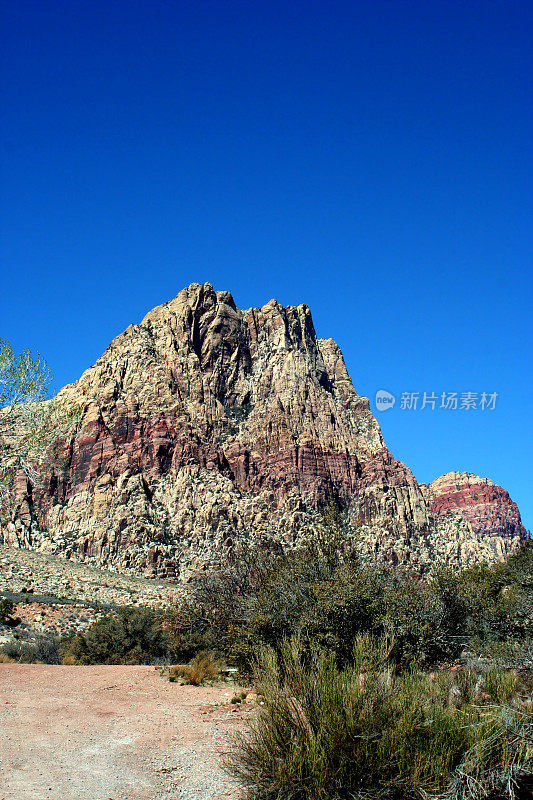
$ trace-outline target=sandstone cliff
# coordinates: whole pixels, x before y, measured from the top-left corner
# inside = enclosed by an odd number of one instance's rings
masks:
[[[490,544],[496,557],[502,557],[507,554],[509,543],[526,539],[529,535],[522,523],[518,507],[511,499],[507,491],[485,478],[466,472],[452,472],[441,476],[426,486],[421,486],[430,513],[443,527],[454,528],[459,520],[466,522],[470,530],[479,537]]]
[[[214,291],[210,284],[193,284],[115,338],[100,359],[77,382],[60,390],[60,400],[83,408],[83,428],[73,441],[64,443],[64,468],[39,488],[21,484],[17,516],[2,532],[3,542],[102,563],[118,570],[181,580],[249,540],[254,545],[292,547],[312,535],[320,504],[336,497],[346,510],[349,540],[362,556],[423,567],[436,558],[456,564],[503,556],[526,535],[517,509],[504,490],[474,476],[467,476],[482,500],[476,505],[474,495],[451,489],[450,475],[421,488],[408,468],[389,454],[367,400],[355,391],[339,348],[332,339],[317,339],[308,306],[282,307],[274,299],[261,308],[240,311],[227,291]]]

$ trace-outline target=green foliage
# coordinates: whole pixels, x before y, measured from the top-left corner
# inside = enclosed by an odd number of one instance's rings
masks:
[[[168,627],[178,659],[188,660],[200,649],[213,651],[244,670],[249,669],[258,645],[265,644],[277,648],[284,637],[298,636],[320,645],[334,654],[338,664],[350,664],[354,638],[364,632],[387,638],[391,661],[405,670],[413,663],[423,667],[456,660],[465,649],[480,655],[504,644],[512,649],[515,657],[508,665],[527,666],[533,634],[531,546],[527,545],[504,564],[480,565],[458,572],[438,567],[429,578],[422,578],[403,569],[374,565],[363,565],[343,550],[344,538],[337,508],[330,506],[327,510],[323,526],[308,547],[282,555],[265,552],[241,551],[226,569],[201,575],[193,582],[187,595],[168,617]]]
[[[31,663],[54,664],[56,665],[60,663],[59,647],[59,639],[54,636],[40,634],[32,641],[13,640],[4,644],[0,648],[0,652],[9,659],[21,663]]]
[[[448,612],[446,604],[434,587],[404,571],[388,567],[364,566],[355,561],[322,559],[313,552],[294,553],[285,559],[270,578],[264,582],[258,594],[251,622],[258,638],[263,642],[275,646],[285,636],[305,636],[333,652],[341,664],[351,660],[354,637],[363,632],[386,636],[390,643],[390,657],[403,667],[415,662],[422,665],[456,657],[462,649],[464,639],[460,634],[461,625]]]
[[[238,705],[246,702],[246,698],[248,697],[248,693],[244,691],[237,693],[231,698],[230,703],[233,705]]]
[[[224,409],[226,416],[230,422],[230,424],[225,434],[220,437],[219,444],[223,444],[228,438],[237,434],[241,423],[245,422],[253,409],[253,403],[248,402],[239,406],[226,406]]]
[[[13,612],[14,608],[14,603],[6,598],[0,598],[0,625],[8,625],[11,621],[11,616]]]
[[[490,565],[478,564],[459,572],[435,568],[432,584],[435,591],[445,600],[450,617],[454,618],[470,649],[481,655],[498,654],[503,665],[505,658],[504,654],[507,650],[509,666],[532,666],[533,620],[533,543],[530,539],[504,562]]]
[[[200,651],[207,651],[248,673],[258,647],[266,644],[278,650],[284,638],[296,636],[329,650],[339,666],[352,664],[354,640],[364,632],[386,640],[390,662],[405,671],[413,665],[424,668],[456,660],[467,649],[474,658],[495,658],[503,666],[527,667],[532,657],[531,616],[531,548],[527,546],[504,564],[478,566],[458,573],[438,568],[428,580],[393,567],[360,564],[338,546],[339,522],[334,508],[327,522],[310,547],[284,555],[260,548],[238,550],[225,569],[200,574],[179,603],[162,616],[140,609],[120,610],[63,645],[65,657],[76,663],[135,663],[158,660],[188,662]]]
[[[464,790],[466,776],[480,785],[496,785],[513,787],[530,768],[532,726],[522,709],[498,706],[500,695],[488,695],[485,706],[471,701],[456,683],[454,673],[424,674],[409,670],[397,675],[387,664],[388,643],[365,635],[356,638],[352,665],[339,670],[331,653],[311,648],[299,639],[284,640],[276,652],[271,647],[262,650],[257,667],[257,689],[265,701],[247,735],[238,736],[235,749],[228,760],[228,768],[250,791],[249,796],[259,800],[347,800],[351,798],[398,798],[440,796],[450,787],[454,797],[478,799]],[[475,686],[477,675],[464,674],[463,685]],[[454,688],[462,697],[460,709],[455,701]],[[514,800],[511,791],[501,796]]]
[[[199,650],[209,651],[220,657],[227,657],[233,664],[246,670],[252,662],[256,647],[260,642],[252,621],[259,587],[271,572],[279,556],[267,549],[256,548],[237,550],[225,569],[200,574],[190,586],[187,594],[176,606],[165,614],[165,628],[168,634],[171,649],[178,661],[190,660]]]
[[[386,633],[392,641],[391,658],[399,665],[408,665],[417,664],[424,667],[455,658],[459,655],[464,645],[461,622],[449,613],[449,608],[431,584],[402,572],[389,570],[386,579],[383,594],[383,611],[381,616],[380,633]]]
[[[55,400],[47,400],[48,389],[52,378],[50,369],[40,354],[35,357],[28,350],[16,355],[8,342],[0,341],[0,509],[4,518],[8,518],[14,504],[14,481],[17,473],[22,472],[34,486],[40,485],[44,474],[53,467],[60,467],[62,458],[56,443],[62,438],[66,438],[79,426],[80,414],[77,410],[64,408]]]
[[[227,417],[234,422],[238,424],[241,422],[246,420],[253,409],[253,404],[248,402],[240,406],[226,406],[224,410]]]
[[[51,373],[46,363],[39,353],[34,358],[29,350],[16,355],[9,342],[0,340],[0,408],[10,407],[16,405],[37,402],[45,399],[47,387],[52,379]]]
[[[83,632],[64,640],[61,644],[61,656],[64,663],[84,665],[95,664],[140,664],[157,663],[161,660],[169,659],[171,655],[167,634],[163,627],[161,614],[144,608],[130,607],[121,607],[115,612],[92,624]]]

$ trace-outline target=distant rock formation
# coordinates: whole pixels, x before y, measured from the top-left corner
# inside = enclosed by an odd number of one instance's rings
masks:
[[[192,284],[115,338],[95,365],[57,395],[65,403],[83,408],[83,430],[73,441],[64,443],[64,469],[50,476],[45,487],[20,486],[17,516],[1,533],[5,543],[94,561],[121,571],[184,581],[195,571],[225,559],[242,542],[271,547],[293,547],[314,535],[320,506],[334,497],[346,508],[348,542],[365,558],[378,558],[423,569],[436,559],[458,565],[505,556],[527,536],[517,508],[505,491],[490,482],[465,473],[452,473],[420,487],[410,470],[390,455],[368,401],[356,393],[339,348],[332,339],[317,339],[308,306],[280,306],[274,299],[262,307],[240,311],[227,291],[216,291],[208,284]]]
[[[508,492],[488,479],[466,472],[451,472],[437,478],[426,487],[422,487],[431,514],[436,518],[442,518],[458,516],[468,523],[473,532],[488,537],[494,537],[495,541],[501,539],[513,540],[514,538],[525,539],[528,535],[522,523],[518,507],[511,499]]]

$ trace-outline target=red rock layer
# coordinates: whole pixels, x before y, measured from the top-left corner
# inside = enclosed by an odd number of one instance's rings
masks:
[[[443,517],[450,513],[456,513],[468,522],[475,532],[510,537],[518,536],[522,539],[528,538],[526,530],[522,523],[518,507],[512,500],[506,490],[486,479],[482,479],[471,473],[452,472],[439,477],[428,486],[429,510],[436,517]]]
[[[333,496],[344,502],[355,525],[368,527],[364,546],[373,551],[375,542],[392,558],[405,562],[436,552],[461,561],[460,547],[451,556],[443,537],[468,535],[467,525],[446,527],[439,541],[410,556],[414,532],[424,536],[431,521],[458,509],[473,530],[515,539],[523,533],[518,510],[505,491],[479,479],[455,483],[441,479],[421,489],[410,470],[388,452],[367,399],[358,395],[349,376],[340,350],[333,340],[317,338],[307,305],[281,307],[274,299],[261,308],[240,311],[228,292],[215,292],[210,284],[193,284],[115,338],[100,359],[75,382],[57,395],[61,402],[82,409],[83,427],[74,440],[63,444],[62,468],[54,471],[39,488],[21,482],[18,516],[0,535],[6,543],[37,547],[165,577],[177,577],[185,561],[191,569],[240,537],[297,541],[309,537],[316,507]],[[506,541],[498,552],[506,552]]]

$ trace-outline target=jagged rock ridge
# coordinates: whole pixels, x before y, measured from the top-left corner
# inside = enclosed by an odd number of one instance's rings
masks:
[[[516,511],[507,513],[505,526],[491,529],[491,516],[469,512],[461,494],[443,491],[439,480],[421,488],[408,468],[389,454],[367,399],[356,394],[339,348],[332,339],[317,339],[308,306],[282,307],[273,299],[260,309],[239,310],[228,291],[216,291],[208,284],[192,284],[115,338],[96,364],[58,394],[62,401],[83,408],[83,430],[71,443],[65,443],[64,470],[51,476],[44,488],[22,486],[17,516],[3,531],[3,542],[93,560],[117,569],[182,580],[246,541],[261,545],[291,547],[312,535],[320,504],[336,497],[345,507],[353,544],[363,556],[423,567],[436,558],[455,565],[505,555],[526,535]],[[495,505],[514,506],[501,488]]]

